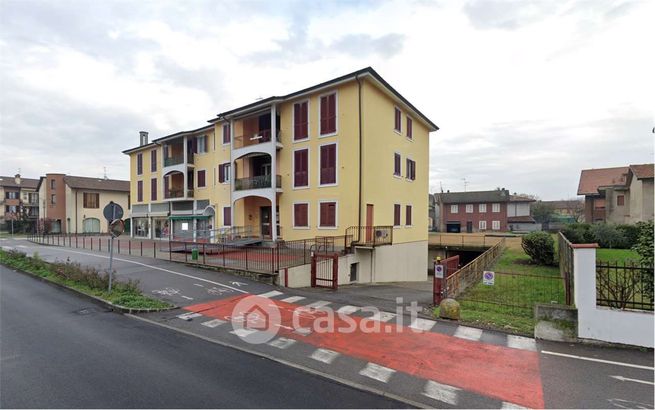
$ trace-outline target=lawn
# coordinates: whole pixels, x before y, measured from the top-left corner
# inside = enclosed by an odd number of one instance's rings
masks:
[[[602,248],[597,250],[596,257],[597,261],[600,261],[613,263],[617,262],[621,264],[629,262],[633,262],[638,263],[639,257],[638,253],[632,250],[628,249],[608,249]]]

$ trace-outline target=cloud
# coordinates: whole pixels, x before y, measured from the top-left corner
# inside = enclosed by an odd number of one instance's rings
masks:
[[[392,33],[376,38],[366,34],[350,34],[344,36],[330,46],[335,51],[345,53],[358,58],[364,57],[373,54],[377,54],[384,58],[390,58],[396,55],[402,51],[404,36],[396,33]]]

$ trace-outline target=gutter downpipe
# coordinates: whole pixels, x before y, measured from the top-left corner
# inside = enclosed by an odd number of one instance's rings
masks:
[[[363,170],[362,161],[362,99],[361,92],[362,86],[361,81],[358,73],[356,76],[356,80],[358,83],[358,110],[359,132],[359,175],[358,198],[358,217],[357,242],[359,243],[361,238],[362,206],[362,168]]]

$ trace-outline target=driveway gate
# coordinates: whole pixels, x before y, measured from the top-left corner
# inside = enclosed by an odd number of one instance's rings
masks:
[[[321,287],[337,289],[338,285],[338,263],[339,253],[314,253],[311,262],[311,287]]]

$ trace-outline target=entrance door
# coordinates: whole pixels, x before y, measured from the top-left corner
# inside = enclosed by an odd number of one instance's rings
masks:
[[[260,208],[260,217],[261,231],[261,235],[265,237],[271,237],[271,206],[264,206]]]
[[[372,204],[367,204],[366,209],[366,242],[371,242],[373,239],[373,231],[374,221],[373,223],[374,215],[374,205]]]
[[[473,224],[472,221],[467,221],[466,226],[466,232],[468,233],[472,233],[473,228]]]

